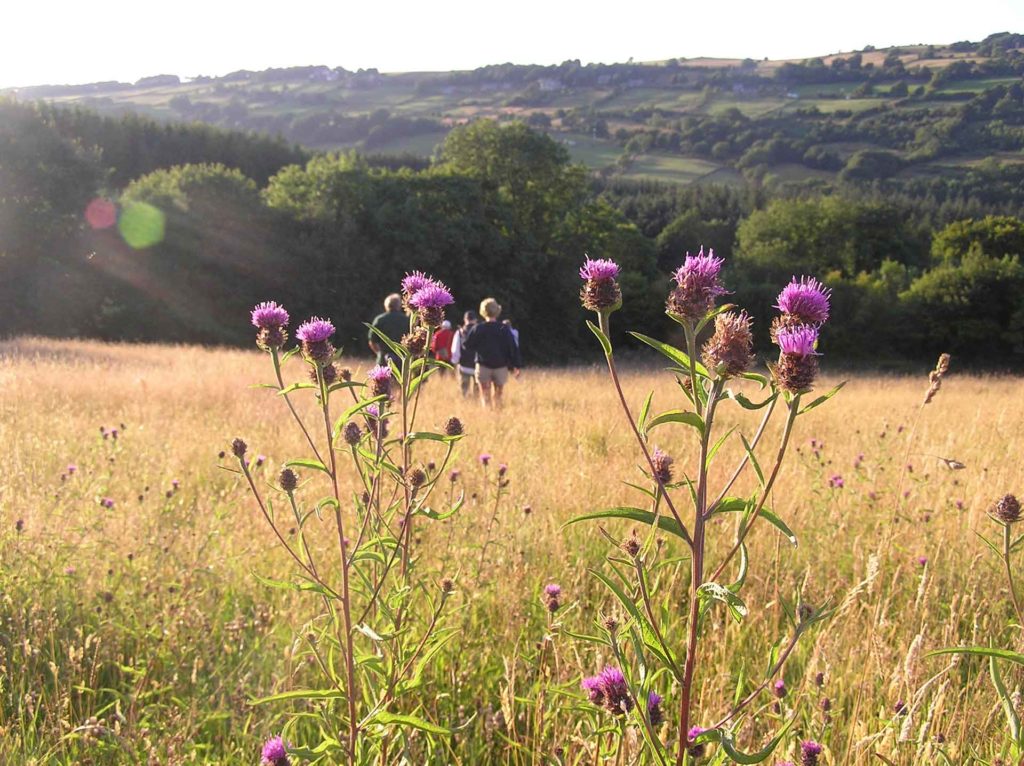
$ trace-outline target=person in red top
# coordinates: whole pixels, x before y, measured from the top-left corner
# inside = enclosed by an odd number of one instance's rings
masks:
[[[441,328],[434,335],[432,340],[431,349],[434,355],[435,359],[447,363],[451,363],[451,350],[454,333],[452,329],[450,321],[446,320],[442,322]]]

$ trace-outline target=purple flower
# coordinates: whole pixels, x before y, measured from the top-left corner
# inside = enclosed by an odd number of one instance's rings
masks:
[[[808,740],[801,743],[801,766],[817,766],[818,762],[818,758],[822,751],[822,746],[813,740]]]
[[[782,313],[791,315],[802,323],[820,325],[829,318],[831,289],[825,287],[814,278],[804,276],[799,281],[795,278],[780,292],[776,306]]]
[[[581,279],[586,280],[596,280],[615,279],[619,276],[620,268],[614,261],[607,259],[599,259],[595,260],[587,256],[584,265],[580,269],[579,274]]]
[[[335,328],[330,320],[317,317],[312,317],[311,319],[300,325],[296,331],[296,337],[301,341],[308,343],[316,343],[325,341],[335,332]]]
[[[112,509],[115,503],[113,499],[108,497],[101,498],[100,505],[105,508]]]
[[[829,478],[828,483],[829,487],[835,489],[839,489],[844,487],[844,481],[841,475],[835,474]]]
[[[927,564],[928,560],[929,559],[925,556],[919,556],[916,560],[919,565],[923,567]]]
[[[787,693],[785,682],[783,679],[779,679],[774,682],[773,688],[773,692],[776,697],[781,699],[785,697]]]
[[[414,292],[409,299],[409,305],[416,310],[439,309],[454,303],[454,299],[449,289],[440,282],[432,281]]]
[[[704,743],[691,745],[688,751],[691,757],[695,759],[703,758],[705,751],[705,747]],[[695,725],[690,728],[688,732],[688,739],[692,741],[702,734],[707,730],[702,727]]]
[[[602,706],[611,713],[615,715],[621,715],[630,710],[633,703],[624,676],[619,668],[612,666],[607,666],[595,676],[583,679],[581,686],[587,692],[591,702]]]
[[[261,329],[268,328],[278,328],[287,325],[289,321],[289,314],[282,306],[273,301],[258,303],[251,312],[251,321],[254,326]]]
[[[687,255],[683,264],[673,275],[678,286],[669,294],[666,306],[669,313],[690,322],[698,321],[710,311],[717,297],[727,293],[719,281],[719,275],[724,259],[714,257],[712,249],[705,255],[702,249],[696,256]]]
[[[285,744],[280,736],[276,736],[266,741],[262,749],[261,756],[261,766],[289,766],[290,762],[288,758]]]
[[[77,465],[73,464],[69,464],[66,470],[68,475],[74,474],[77,470]]]
[[[553,614],[560,608],[560,603],[561,587],[557,584],[551,583],[545,586],[544,591],[543,600],[549,612]]]
[[[407,296],[411,296],[426,286],[434,283],[434,280],[421,271],[415,271],[407,274],[402,280],[401,285],[403,293]]]
[[[662,696],[651,690],[648,695],[647,706],[648,718],[653,726],[659,726],[663,721],[663,716],[660,705],[663,700]]]
[[[550,597],[556,597],[560,596],[561,592],[561,587],[557,584],[551,583],[546,585],[544,590],[546,595]]]
[[[718,281],[720,271],[725,259],[715,257],[712,248],[705,254],[702,247],[696,257],[687,253],[683,265],[677,269],[673,276],[679,287],[683,287],[689,284],[701,287],[715,295],[721,295],[727,293]]]
[[[486,453],[482,453],[479,457],[479,461],[484,467],[488,466],[492,458],[490,454]]]
[[[780,329],[776,336],[776,341],[783,354],[805,357],[812,355],[817,355],[815,348],[818,338],[818,331],[814,326],[800,325],[790,328]]]
[[[600,678],[597,676],[583,678],[581,682],[581,688],[587,692],[590,702],[596,705],[601,705],[604,697],[603,689]]]
[[[374,366],[368,373],[367,376],[370,381],[376,384],[385,384],[391,381],[392,373],[390,367],[382,365]]]

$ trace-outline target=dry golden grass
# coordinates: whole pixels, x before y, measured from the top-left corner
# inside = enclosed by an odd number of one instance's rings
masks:
[[[257,583],[251,572],[285,578],[290,570],[235,475],[220,469],[218,454],[238,435],[268,460],[260,470],[270,482],[284,460],[306,455],[279,398],[250,384],[271,380],[268,360],[255,352],[23,339],[0,344],[0,542],[2,555],[0,761],[131,763],[126,753],[157,762],[248,763],[280,711],[248,708],[246,700],[284,688],[303,670],[290,663],[289,630],[302,626],[307,604]],[[997,699],[981,663],[924,657],[930,649],[985,642],[1020,650],[1003,575],[973,531],[996,535],[985,509],[1004,492],[1024,493],[1024,468],[1016,445],[1024,428],[1024,380],[968,374],[955,369],[932,404],[919,410],[927,380],[855,374],[837,398],[797,421],[795,445],[770,504],[801,538],[795,549],[765,523],[751,546],[751,570],[744,596],[751,613],[741,626],[718,617],[705,642],[698,673],[700,721],[727,711],[739,674],[762,674],[771,645],[786,634],[781,598],[836,604],[836,616],[805,638],[785,671],[789,694],[777,714],[768,695],[746,732],[751,747],[795,708],[799,732],[826,744],[825,764],[876,764],[875,751],[897,764],[940,763],[939,746],[958,764],[998,754],[1004,737]],[[530,728],[529,692],[530,662],[545,625],[537,594],[546,582],[558,581],[565,595],[560,625],[585,634],[612,603],[586,570],[600,565],[611,548],[593,523],[562,527],[575,514],[616,505],[643,504],[623,480],[640,480],[637,452],[605,373],[595,369],[531,370],[509,387],[506,410],[492,413],[458,397],[452,378],[428,383],[420,418],[425,428],[458,414],[470,435],[459,444],[455,466],[469,501],[453,526],[422,531],[433,568],[458,579],[463,633],[438,685],[465,717],[478,712],[480,725],[459,751],[463,763],[529,763],[492,733],[496,710]],[[486,452],[509,467],[511,493],[499,512],[479,582],[475,571],[489,515],[477,454]],[[684,406],[671,378],[653,368],[626,373],[624,383],[634,408],[653,387],[655,412]],[[558,680],[570,688],[600,664],[588,646],[557,634]],[[547,751],[560,744],[573,754],[574,713],[554,706],[544,728]],[[653,440],[685,467],[697,454],[681,426],[655,430]],[[664,567],[659,582],[685,605],[686,566]],[[731,438],[711,473],[719,482],[743,452]],[[724,407],[721,422],[753,433],[756,414]],[[712,525],[718,556],[732,538],[729,522]],[[115,735],[83,740],[92,718]],[[774,452],[778,428],[768,430],[759,452]],[[617,538],[629,531],[624,521],[604,525]],[[1005,669],[1011,689],[1023,681],[1019,669]],[[100,426],[119,428],[118,440],[101,438]],[[796,734],[776,754],[793,758]],[[948,470],[939,457],[964,462],[964,470]],[[899,699],[911,710],[909,717],[893,713]],[[827,487],[833,474],[843,476],[843,489]],[[833,706],[828,716],[818,707],[825,696]],[[902,469],[909,448],[912,471]],[[810,439],[823,443],[816,458]]]

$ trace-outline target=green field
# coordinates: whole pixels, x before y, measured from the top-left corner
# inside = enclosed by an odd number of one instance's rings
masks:
[[[639,180],[648,180],[673,183],[691,183],[718,170],[721,166],[715,163],[702,159],[655,153],[650,153],[637,156],[624,177]]]

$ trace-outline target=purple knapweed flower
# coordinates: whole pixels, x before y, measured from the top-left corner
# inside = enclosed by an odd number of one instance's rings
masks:
[[[818,338],[818,330],[811,326],[801,325],[790,328],[780,329],[776,336],[776,341],[782,353],[802,357],[818,354],[815,349]]]
[[[378,365],[369,370],[367,376],[369,384],[369,392],[371,397],[384,396],[389,395],[391,390],[392,374],[390,367],[383,365]]]
[[[588,255],[584,264],[579,271],[580,278],[585,280],[580,292],[581,303],[584,308],[597,312],[612,312],[621,306],[622,300],[621,288],[616,280],[620,272],[619,266],[613,261],[606,259],[593,260]]]
[[[433,283],[435,281],[423,272],[419,271],[414,271],[408,274],[402,279],[401,284],[402,292],[408,297],[410,297],[424,287]]]
[[[105,508],[110,509],[114,508],[115,501],[109,497],[105,497],[100,500],[100,505]]]
[[[261,757],[261,766],[289,766],[290,762],[287,753],[285,744],[280,736],[275,736],[266,741],[262,748]]]
[[[558,584],[552,583],[547,585],[546,584],[544,591],[547,596],[556,597],[560,596],[561,592],[561,588]]]
[[[928,560],[929,559],[925,556],[918,556],[916,560],[918,564],[918,565],[923,567],[927,564]]]
[[[783,679],[779,679],[774,682],[773,687],[773,693],[776,698],[783,698],[787,695],[787,691],[785,682]]]
[[[806,740],[801,743],[801,766],[817,766],[819,757],[823,749],[821,745],[812,740]]]
[[[702,248],[696,256],[687,255],[682,266],[672,275],[678,286],[671,292],[667,301],[668,312],[690,322],[701,320],[710,311],[716,298],[727,293],[718,279],[724,259],[715,257],[711,249],[706,255]]]
[[[450,291],[443,283],[432,281],[414,292],[409,299],[409,305],[417,310],[434,309],[439,309],[454,303],[454,299]]]
[[[603,704],[604,694],[602,685],[599,676],[584,677],[581,682],[581,688],[587,692],[589,701],[594,704],[599,706]]]
[[[835,474],[829,478],[828,483],[829,487],[833,489],[840,489],[844,487],[844,481],[841,475]]]
[[[549,612],[553,614],[560,608],[560,602],[561,588],[558,584],[550,583],[544,587],[543,601]]]
[[[317,343],[325,341],[335,333],[335,328],[333,324],[329,319],[325,319],[318,317],[313,317],[300,325],[296,331],[296,337],[301,341],[308,343]]]
[[[67,467],[66,471],[68,475],[71,475],[77,472],[77,465],[75,464],[69,464]]]
[[[615,715],[621,715],[632,709],[633,703],[623,674],[619,668],[612,666],[607,666],[595,676],[583,679],[581,683],[582,688],[587,691],[591,702],[601,705],[609,712]]]
[[[587,281],[594,280],[599,280],[614,279],[618,278],[620,271],[620,267],[613,261],[609,259],[591,259],[588,255],[584,264],[579,271],[580,278]]]
[[[483,466],[486,467],[488,466],[492,458],[492,456],[488,453],[481,453],[478,459]]]
[[[663,700],[662,696],[651,690],[648,695],[647,706],[648,717],[652,726],[658,726],[664,721],[661,706]]]
[[[794,276],[791,282],[783,288],[778,297],[778,301],[775,307],[785,314],[789,315],[799,323],[819,325],[828,320],[830,309],[830,297],[831,290],[823,285],[814,278],[805,276],[798,279]]]
[[[270,328],[278,328],[288,325],[290,317],[288,313],[281,305],[274,301],[268,301],[257,304],[251,312],[251,321],[254,326],[261,329]]]

